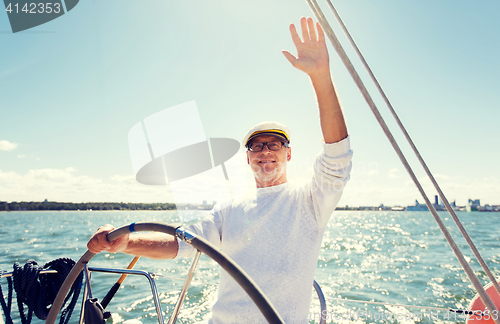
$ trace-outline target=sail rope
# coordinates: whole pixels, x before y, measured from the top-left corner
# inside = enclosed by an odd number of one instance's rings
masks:
[[[498,311],[491,299],[486,292],[463,255],[460,249],[453,239],[451,235],[426,194],[388,127],[354,67],[325,17],[321,9],[315,0],[306,0],[311,9],[325,32],[328,36],[334,47],[368,104],[384,132],[423,198],[450,246],[484,304],[492,311]],[[445,203],[449,212],[452,209],[441,190],[438,189],[441,198]],[[460,223],[457,217],[452,215],[456,223]],[[437,183],[433,177],[430,177],[437,187]],[[500,319],[496,319],[495,323],[500,324]],[[422,163],[423,159],[417,154]],[[410,145],[414,146],[410,138]],[[381,87],[378,84],[379,92]],[[425,166],[426,172],[429,169]],[[400,122],[400,127],[404,128]]]
[[[5,324],[12,324],[11,308],[14,290],[16,294],[17,303],[22,324],[31,323],[33,312],[40,320],[45,320],[49,312],[53,302],[64,280],[75,264],[74,260],[67,258],[61,258],[52,261],[40,267],[34,260],[30,260],[23,266],[16,262],[13,266],[13,272],[2,274],[1,278],[7,277],[8,294],[6,302],[0,285],[0,302],[6,319]],[[71,301],[61,314],[60,323],[67,324],[69,321],[79,296],[81,289],[83,277],[83,273],[81,273],[73,285],[70,292],[66,298],[63,305],[72,297]],[[27,314],[25,314],[25,309],[24,305],[27,305]],[[42,271],[47,274],[40,275]]]
[[[426,173],[437,191],[448,212],[449,213],[474,254],[499,295],[500,295],[500,286],[486,263],[465,229],[459,219],[434,177],[412,140],[410,136],[381,86],[352,37],[340,16],[330,0],[325,0],[345,34],[371,78],[385,102],[387,106],[401,130]]]
[[[378,302],[359,300],[347,299],[343,298],[325,297],[325,299],[330,300],[357,303],[377,305],[386,306],[393,306],[398,307],[411,308],[431,310],[451,312],[467,314],[468,315],[481,315],[484,313],[480,310],[467,310],[447,308],[427,306],[408,305],[402,304],[395,304],[382,302]]]

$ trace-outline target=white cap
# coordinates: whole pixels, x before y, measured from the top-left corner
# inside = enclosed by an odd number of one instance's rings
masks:
[[[288,145],[290,142],[290,131],[288,127],[278,122],[265,121],[256,125],[249,130],[245,135],[242,142],[242,146],[246,147],[249,141],[254,138],[258,136],[265,135],[269,135],[278,137],[284,140]]]

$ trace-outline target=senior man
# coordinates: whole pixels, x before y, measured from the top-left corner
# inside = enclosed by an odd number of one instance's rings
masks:
[[[318,23],[315,28],[313,20],[301,18],[302,40],[298,35],[294,25],[290,24],[290,32],[298,53],[297,57],[286,51],[282,52],[293,66],[303,71],[310,77],[317,96],[321,127],[324,141],[323,149],[315,161],[313,178],[308,182],[298,186],[287,183],[286,165],[291,158],[290,131],[286,126],[276,122],[264,122],[256,125],[246,133],[242,143],[247,149],[247,161],[253,171],[257,190],[237,201],[215,206],[208,218],[194,225],[190,229],[219,247],[249,274],[269,298],[286,323],[307,323],[313,279],[323,235],[326,225],[340,198],[351,168],[351,152],[346,126],[330,75],[328,54],[324,34]],[[126,253],[154,258],[172,258],[190,255],[194,251],[190,245],[164,234],[142,234],[126,236],[112,242],[106,241],[106,236],[113,228],[110,224],[98,229],[87,245],[89,250],[96,253],[105,250],[112,252],[121,251]],[[265,318],[247,295],[229,275],[221,271],[218,298],[212,310],[211,323],[266,323]]]

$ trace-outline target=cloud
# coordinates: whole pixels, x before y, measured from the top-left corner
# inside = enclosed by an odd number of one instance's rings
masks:
[[[351,178],[344,191],[342,198],[340,202],[340,206],[377,206],[382,203],[388,206],[403,205],[401,206],[413,205],[417,198],[421,203],[423,199],[412,180],[406,180],[406,173],[400,169],[390,169],[388,178],[381,179],[365,174],[352,174]],[[466,205],[469,199],[481,199],[481,204],[486,204],[495,205],[500,204],[500,177],[493,175],[489,177],[475,177],[465,174],[434,174],[436,179],[449,202],[456,201],[457,205],[462,206]],[[417,177],[426,194],[432,202],[437,192],[430,180],[427,176],[421,175]],[[389,179],[396,176],[400,178]]]
[[[12,171],[0,171],[0,201],[42,201],[46,199],[50,201],[69,202],[137,202],[150,203],[157,202],[180,203],[201,203],[205,200],[210,203],[214,201],[219,202],[241,197],[247,191],[248,183],[244,156],[238,156],[226,162],[225,166],[229,177],[229,182],[225,180],[223,169],[219,166],[201,174],[171,183],[167,186],[150,186],[141,184],[136,181],[134,175],[116,175],[103,179],[82,174],[75,168],[71,167],[60,169],[47,168],[39,169],[32,169],[23,174]]]
[[[6,151],[10,151],[16,149],[18,145],[17,143],[13,143],[6,140],[0,140],[0,150]]]
[[[146,198],[144,202],[157,202],[168,201],[165,198],[151,192],[147,193],[141,188],[132,187],[123,181],[104,180],[79,174],[71,169],[38,169],[29,171],[25,174],[20,174],[13,172],[4,172],[0,171],[0,197],[6,201],[43,201],[45,198],[51,201],[70,202],[100,202],[105,201],[122,202],[139,202],[142,198]]]
[[[400,170],[396,168],[394,168],[390,170],[388,176],[390,177],[388,178],[394,179],[398,179],[399,177]]]
[[[34,159],[38,161],[40,161],[40,158],[33,156],[35,155],[28,156],[24,154],[21,154],[17,156],[19,159],[23,159],[27,158]]]
[[[133,174],[125,175],[114,175],[110,177],[100,178],[83,174],[76,168],[70,167],[57,169],[53,168],[32,169],[22,174],[12,171],[0,171],[0,201],[41,201],[45,200],[65,202],[137,202],[150,203],[157,202],[180,203],[201,203],[205,200],[210,203],[214,201],[221,202],[233,198],[237,199],[256,186],[244,155],[238,154],[224,164],[230,181],[225,180],[223,171],[220,166],[192,177],[173,182],[166,186],[149,186],[138,183]],[[413,205],[416,199],[421,200],[420,194],[411,181],[390,181],[378,179],[368,173],[362,174],[352,174],[341,199],[340,206],[376,206],[380,204],[389,205]],[[435,174],[439,184],[450,202],[456,200],[458,205],[465,205],[469,199],[481,199],[481,204],[500,204],[500,178],[493,176],[484,178],[456,175]],[[311,170],[303,165],[291,165],[289,167],[289,182],[297,182],[310,179]],[[428,178],[422,175],[419,179],[432,202],[436,192]],[[388,173],[402,177],[401,172],[394,168]]]
[[[485,204],[496,205],[500,204],[500,180],[498,177],[494,176],[479,178],[461,175],[455,175],[435,174],[434,177],[439,186],[447,198],[450,202],[455,201],[459,205],[465,205],[469,199],[481,199],[481,204]],[[428,176],[420,176],[418,179],[427,195],[433,200],[437,192]],[[410,188],[415,188],[413,181],[409,180],[405,182],[405,187]]]
[[[247,191],[250,186],[256,187],[250,174],[250,169],[246,164],[246,155],[240,152],[232,158],[224,163],[229,181],[226,181],[222,167],[218,166],[210,170],[188,178],[170,183],[168,188],[172,194],[175,201],[179,203],[196,202],[200,203],[205,200],[210,203],[213,201],[221,202],[242,197]]]

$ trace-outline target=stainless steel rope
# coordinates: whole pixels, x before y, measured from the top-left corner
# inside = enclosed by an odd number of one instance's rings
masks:
[[[361,300],[357,300],[341,298],[325,297],[326,299],[331,300],[346,302],[367,304],[385,306],[393,306],[398,307],[411,308],[431,310],[451,312],[456,312],[461,313],[472,314],[483,313],[479,310],[466,310],[446,308],[439,307],[419,306],[414,305],[396,304],[391,303],[377,302]]]
[[[434,207],[431,203],[412,169],[398,145],[395,139],[381,115],[373,100],[343,48],[325,17],[321,9],[315,0],[306,0],[311,9],[325,32],[328,36],[332,44],[357,85],[394,149],[426,203],[431,213],[435,219],[442,232],[474,287],[484,304],[492,311],[498,311],[491,299],[486,292],[471,268],[440,217]],[[496,319],[495,323],[500,324],[500,319]]]
[[[500,296],[500,286],[474,244],[463,226],[455,212],[449,203],[446,197],[429,169],[402,123],[389,100],[378,81],[352,37],[335,8],[330,0],[325,0],[345,34],[364,66],[385,102],[387,106],[400,128],[411,147],[425,171],[427,175],[430,179],[438,193],[447,210],[456,224],[472,251],[498,293]]]

